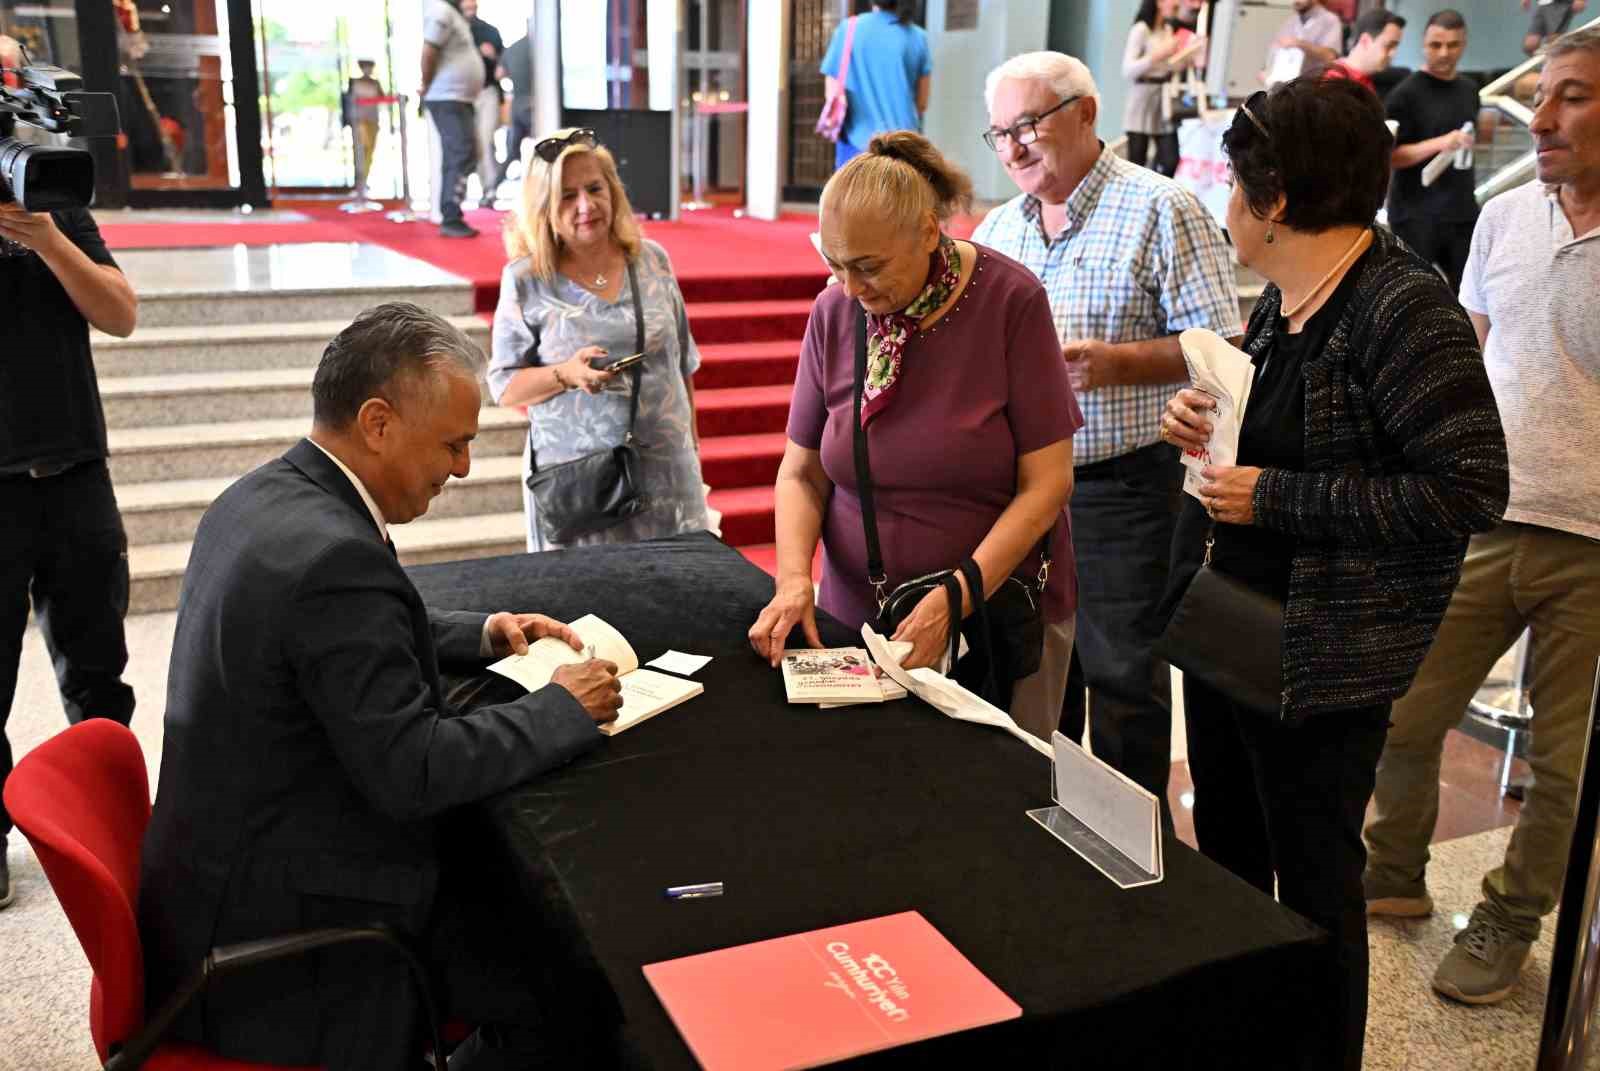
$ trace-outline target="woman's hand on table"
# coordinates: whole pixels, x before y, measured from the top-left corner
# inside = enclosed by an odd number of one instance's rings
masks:
[[[1160,437],[1164,441],[1188,450],[1203,451],[1211,436],[1212,424],[1209,414],[1215,411],[1215,401],[1206,393],[1190,388],[1186,388],[1177,392],[1168,402],[1160,420]]]
[[[592,395],[600,393],[613,381],[613,373],[604,369],[598,369],[591,366],[591,361],[607,357],[607,351],[600,346],[587,346],[575,352],[571,358],[559,365],[562,379],[573,387]]]
[[[814,595],[810,577],[780,580],[773,598],[761,612],[747,634],[753,650],[775,669],[781,661],[788,635],[797,624],[801,627],[806,641],[812,648],[823,648],[816,624]]]
[[[1254,523],[1253,494],[1262,471],[1259,467],[1222,466],[1208,465],[1200,471],[1204,481],[1199,487],[1201,503],[1214,520],[1232,525],[1250,525]]]
[[[901,667],[908,670],[921,667],[936,667],[948,649],[951,627],[948,596],[942,587],[936,587],[928,592],[917,604],[895,631],[890,640],[912,642],[912,650],[901,662]],[[965,580],[957,577],[965,594]]]

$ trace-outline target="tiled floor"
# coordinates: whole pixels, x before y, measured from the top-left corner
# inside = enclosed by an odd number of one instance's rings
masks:
[[[1477,899],[1480,876],[1502,855],[1517,804],[1500,801],[1496,785],[1501,752],[1455,731],[1446,750],[1440,824],[1428,879],[1438,906],[1433,918],[1406,922],[1376,921],[1371,927],[1372,974],[1366,1067],[1372,1071],[1531,1071],[1537,1046],[1549,960],[1550,925],[1525,971],[1522,988],[1502,1006],[1470,1009],[1435,996],[1428,985],[1432,970]],[[20,835],[11,837],[9,858],[19,894],[16,904],[0,913],[0,1071],[89,1071],[97,1065],[87,1029],[90,975],[82,954],[30,850]],[[129,618],[130,682],[142,703],[133,721],[153,777],[160,753],[160,718],[174,614],[155,614]],[[30,629],[8,734],[18,756],[60,729],[64,719],[46,654],[36,632]],[[1184,795],[1190,788],[1187,764],[1180,759],[1173,767],[1171,797],[1180,839],[1194,843]],[[1181,710],[1176,730],[1181,757]],[[1600,1052],[1587,1065],[1600,1068]]]

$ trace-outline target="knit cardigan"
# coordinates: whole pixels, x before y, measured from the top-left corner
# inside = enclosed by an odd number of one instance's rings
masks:
[[[1296,537],[1282,636],[1283,690],[1280,717],[1291,722],[1315,713],[1388,703],[1406,693],[1433,639],[1459,578],[1469,535],[1498,525],[1510,494],[1507,451],[1499,415],[1472,324],[1437,273],[1380,227],[1348,302],[1320,353],[1307,354],[1303,362],[1305,471],[1263,470],[1253,493],[1255,524]],[[1249,319],[1244,349],[1257,364],[1273,346],[1282,293],[1269,284]]]

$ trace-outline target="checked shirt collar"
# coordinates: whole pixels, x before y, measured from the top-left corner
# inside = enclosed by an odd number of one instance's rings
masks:
[[[1065,221],[1060,232],[1053,236],[1045,232],[1042,214],[1042,202],[1032,194],[1026,197],[1021,207],[1022,213],[1039,232],[1048,246],[1080,229],[1091,217],[1113,173],[1115,154],[1108,151],[1102,141],[1099,157],[1065,202]]]

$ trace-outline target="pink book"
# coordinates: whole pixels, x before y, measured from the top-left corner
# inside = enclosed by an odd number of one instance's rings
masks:
[[[754,1071],[816,1067],[892,1047],[1019,1017],[1023,1012],[917,912],[912,911],[647,965],[643,972],[703,1069]]]

